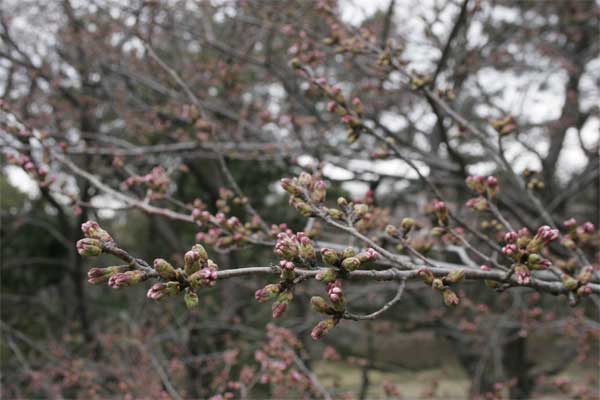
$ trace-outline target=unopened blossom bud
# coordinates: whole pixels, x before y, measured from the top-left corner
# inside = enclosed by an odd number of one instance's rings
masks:
[[[292,261],[282,260],[281,260],[279,264],[282,270],[294,270],[295,268],[295,266],[293,262]]]
[[[480,212],[485,211],[489,209],[489,205],[487,200],[483,197],[480,196],[480,197],[469,199],[465,204],[467,207]]]
[[[350,272],[351,272],[359,268],[361,263],[360,259],[356,257],[348,257],[350,258],[345,258],[342,262],[342,267],[346,270]]]
[[[569,218],[563,222],[565,229],[570,230],[576,227],[577,223],[576,219],[574,218]]]
[[[342,197],[339,197],[337,200],[337,205],[342,208],[346,207],[348,206],[348,202],[346,198]]]
[[[524,228],[519,229],[517,233],[519,237],[529,237],[530,235],[529,229],[526,227],[522,227]]]
[[[314,247],[314,243],[303,232],[299,232],[297,236],[299,241],[298,250],[299,256],[304,260],[310,262],[316,260],[316,251]]]
[[[159,300],[165,297],[169,296],[173,296],[179,293],[180,289],[180,284],[177,282],[169,282],[165,283],[156,283],[149,289],[147,293],[147,297],[154,300]]]
[[[406,217],[408,218],[403,218],[401,222],[401,227],[405,233],[408,233],[409,232],[415,227],[415,223],[414,219],[410,218]]]
[[[184,254],[184,269],[185,273],[189,276],[198,271],[201,267],[200,262],[200,253],[192,249]]]
[[[531,281],[531,273],[527,266],[523,264],[517,264],[515,267],[514,271],[517,281],[520,285],[526,285],[530,283]]]
[[[191,310],[192,309],[198,307],[199,299],[197,293],[192,289],[188,287],[185,289],[184,300],[187,308]]]
[[[447,306],[452,307],[458,305],[460,301],[459,297],[453,291],[449,289],[445,289],[442,293],[443,298],[444,302]]]
[[[340,260],[340,258],[337,252],[333,249],[324,248],[320,251],[324,263],[329,264],[327,265],[337,266]]]
[[[343,294],[341,286],[341,282],[337,279],[336,281],[328,283],[327,286],[327,292],[330,300],[334,303],[338,303],[342,302],[343,298]]]
[[[440,223],[442,223],[446,221],[448,217],[448,209],[445,203],[445,202],[438,200],[434,200],[433,205],[434,210],[437,216],[439,224]]]
[[[160,277],[167,281],[171,281],[176,280],[177,274],[173,266],[165,260],[160,258],[154,259],[153,266],[158,273]]]
[[[455,284],[459,283],[464,279],[465,275],[465,270],[461,268],[461,269],[454,270],[449,273],[444,279],[445,282],[449,284]]]
[[[315,326],[311,332],[311,336],[314,340],[318,340],[329,333],[337,324],[338,320],[331,318],[321,321]]]
[[[89,238],[85,238],[79,240],[76,245],[78,253],[82,256],[99,256],[102,252],[102,244],[100,240],[96,239]]]
[[[255,299],[259,302],[265,302],[274,298],[279,294],[281,289],[279,284],[269,284],[264,287],[260,289],[255,292]]]
[[[124,287],[132,286],[138,283],[147,278],[144,272],[137,270],[127,271],[122,273],[118,273],[113,275],[109,278],[108,285],[112,288],[116,289]]]
[[[393,238],[398,238],[400,234],[399,229],[392,225],[387,225],[385,229],[385,234]]]
[[[508,232],[504,235],[504,241],[507,243],[514,243],[516,242],[518,238],[518,234],[516,232],[512,231]]]
[[[424,283],[428,285],[432,285],[434,279],[434,275],[433,274],[430,270],[425,268],[422,268],[417,271],[417,275],[422,279]]]
[[[592,287],[588,285],[586,285],[579,287],[577,290],[577,294],[579,297],[583,297],[588,296],[593,293]]]
[[[578,281],[572,277],[567,274],[562,274],[561,277],[563,284],[568,290],[573,290],[577,289],[578,285]]]
[[[293,262],[289,261],[282,260],[280,263],[281,270],[281,274],[280,276],[282,280],[291,282],[295,279],[297,275],[294,271],[295,266]]]
[[[516,245],[514,244],[506,244],[502,249],[502,253],[507,256],[509,257],[513,257],[518,253],[518,249]]]
[[[592,281],[594,268],[590,265],[588,265],[583,268],[580,272],[577,277],[577,280],[583,285],[584,285]]]
[[[483,194],[485,190],[485,178],[482,176],[468,176],[466,179],[466,183],[467,187],[473,191],[478,193]]]
[[[87,272],[88,279],[88,283],[93,284],[97,284],[107,282],[112,275],[128,271],[130,267],[126,265],[124,266],[115,266],[103,268],[92,268]]]
[[[551,261],[547,259],[544,259],[540,261],[538,265],[538,269],[543,270],[547,269],[552,265]]]
[[[328,215],[332,218],[336,220],[342,220],[344,216],[344,213],[341,211],[337,209],[333,208],[329,208],[326,210]]]
[[[104,242],[108,242],[113,241],[112,237],[105,230],[101,228],[97,222],[93,221],[87,221],[81,225],[81,229],[83,233],[86,238],[90,238],[97,239]]]
[[[356,255],[356,251],[351,247],[346,247],[342,253],[342,257],[343,259],[351,257],[353,257]]]
[[[432,282],[432,288],[438,290],[443,290],[445,286],[442,280],[438,278],[434,278]]]
[[[584,233],[590,234],[594,233],[595,229],[595,228],[594,224],[590,222],[587,222],[582,225],[582,226]]]
[[[529,250],[529,246],[532,241],[532,239],[528,236],[520,236],[515,243],[518,248],[526,248],[528,252]],[[539,248],[537,247],[537,243],[533,243],[535,244],[532,244],[532,251],[536,249],[533,248]]]
[[[326,301],[326,300],[319,296],[313,296],[310,301],[312,306],[315,310],[316,311],[323,314],[331,314],[335,312],[335,311]]]
[[[378,252],[371,248],[367,248],[369,249],[362,251],[356,255],[356,259],[357,257],[359,259],[361,263],[365,263],[372,262],[376,261],[379,257],[380,256]]]
[[[539,228],[536,235],[534,239],[540,240],[544,242],[546,244],[557,239],[560,235],[559,231],[557,229],[553,229],[546,225]]]
[[[188,282],[190,286],[194,289],[200,288],[204,286],[214,286],[216,282],[218,276],[216,270],[212,268],[204,268],[199,270],[188,276]]]
[[[321,203],[325,200],[326,196],[326,185],[324,181],[322,180],[318,180],[314,185],[314,186],[311,198],[316,204]]]
[[[341,122],[345,124],[349,127],[351,128],[355,128],[360,127],[361,123],[360,119],[350,114],[346,114],[341,117]]]
[[[354,213],[357,218],[361,218],[365,216],[367,213],[369,208],[368,205],[364,204],[355,204],[353,208]]]
[[[202,210],[195,208],[192,211],[191,215],[194,220],[200,220],[202,214]]]
[[[275,247],[275,253],[281,258],[288,260],[293,260],[298,254],[298,246],[296,242],[290,236],[285,233],[281,233],[277,235],[278,239]]]
[[[338,275],[338,273],[336,269],[332,268],[324,268],[326,269],[322,269],[316,274],[315,279],[316,279],[323,282],[332,282],[336,280]]]
[[[498,184],[498,181],[496,177],[492,176],[488,176],[486,180],[486,184],[488,187],[489,188],[493,189],[497,188]]]
[[[300,188],[289,178],[282,178],[280,182],[282,188],[291,195],[293,196],[297,196],[301,194],[302,192]]]
[[[303,172],[299,175],[298,180],[299,184],[307,188],[312,188],[313,182],[313,178],[310,174],[306,172]]]
[[[298,197],[291,197],[289,203],[292,207],[296,209],[302,215],[306,217],[309,217],[314,215],[313,210],[311,206],[307,203]]]
[[[527,262],[528,267],[533,270],[543,269],[542,264],[541,264],[543,260],[541,256],[537,253],[533,253],[528,255]]]
[[[287,308],[287,305],[291,302],[293,298],[293,294],[288,290],[281,293],[279,295],[274,303],[272,307],[272,317],[276,319],[277,318],[281,317]]]

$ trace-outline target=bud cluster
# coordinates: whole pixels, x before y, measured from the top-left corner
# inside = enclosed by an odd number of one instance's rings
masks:
[[[590,222],[586,222],[578,226],[576,221],[573,217],[563,222],[566,231],[560,243],[565,247],[571,250],[575,250],[578,246],[593,245],[600,246],[600,232],[596,232],[595,226]]]
[[[31,178],[38,182],[41,188],[47,187],[56,181],[56,177],[49,175],[49,171],[47,167],[42,165],[42,166],[37,167],[30,157],[26,154],[18,153],[16,154],[8,153],[4,155],[6,156],[7,163],[20,166]],[[22,132],[30,134],[29,132],[24,130]]]
[[[226,217],[231,210],[229,203],[231,200],[236,205],[242,205],[248,202],[247,197],[235,197],[233,192],[224,188],[219,188],[219,198],[216,202],[216,206],[219,211],[214,215],[207,211],[206,206],[201,200],[197,199],[193,202],[193,207],[191,215],[197,225],[209,228],[204,232],[199,232],[196,236],[196,241],[206,243],[220,249],[227,249],[238,246],[247,241],[253,233],[260,230],[260,218],[254,217],[250,222],[242,223],[236,216]]]
[[[126,179],[124,183],[125,187],[130,188],[139,185],[144,185],[150,189],[151,193],[151,198],[156,199],[162,198],[166,193],[170,184],[170,179],[165,170],[160,165],[152,169],[148,174],[141,176],[133,176]]]
[[[361,118],[364,112],[362,102],[358,97],[354,97],[351,101],[346,100],[339,87],[329,85],[325,78],[316,78],[311,81],[322,90],[329,99],[326,107],[328,112],[338,115],[341,122],[347,127],[347,141],[351,144],[358,140],[364,128]]]
[[[112,237],[94,221],[88,221],[80,225],[85,238],[79,240],[76,245],[78,253],[82,256],[92,257],[101,255],[103,251],[103,244],[113,242]]]
[[[301,343],[290,330],[270,324],[267,327],[268,342],[261,346],[255,353],[255,360],[261,365],[255,376],[253,369],[246,367],[242,368],[241,380],[247,385],[251,385],[252,380],[264,385],[271,385],[271,393],[273,398],[289,398],[291,389],[296,393],[302,393],[311,398],[318,397],[319,392],[314,386],[314,381],[298,368],[297,358],[304,352]]]
[[[328,283],[334,282],[339,277],[356,270],[361,267],[367,266],[377,260],[380,256],[378,252],[371,248],[369,248],[358,253],[357,254],[353,248],[348,247],[341,253],[333,249],[325,248],[321,249],[321,256],[323,263],[331,267],[323,269],[316,274],[316,279],[323,282]]]
[[[297,210],[304,216],[309,217],[314,215],[314,210],[310,203],[317,205],[321,204],[325,201],[326,195],[326,184],[324,181],[305,172],[303,172],[296,178],[283,178],[280,182],[283,189],[290,194],[289,204]]]
[[[542,174],[538,171],[531,170],[527,168],[521,173],[525,179],[527,183],[527,190],[543,190],[545,187],[545,185],[542,178]]]
[[[453,284],[457,284],[463,281],[465,276],[465,271],[462,269],[453,270],[445,276],[440,278],[436,278],[432,271],[426,268],[422,268],[417,271],[417,275],[422,279],[424,283],[431,286],[432,288],[441,293],[444,302],[447,306],[452,307],[458,305],[460,302],[460,298],[448,286]]]
[[[388,225],[385,229],[385,233],[389,236],[396,239],[401,238],[406,238],[409,233],[415,228],[419,228],[416,223],[414,219],[410,218],[403,218],[400,225],[400,229],[392,225]]]
[[[432,207],[433,211],[437,218],[437,221],[439,225],[443,226],[447,225],[448,221],[448,208],[445,202],[437,199],[432,202]]]
[[[109,287],[117,289],[135,285],[152,277],[158,277],[162,282],[155,283],[147,292],[147,297],[154,300],[158,300],[170,296],[175,296],[185,289],[184,301],[189,308],[197,306],[199,298],[195,292],[198,288],[214,286],[216,282],[218,266],[211,260],[203,246],[196,243],[184,256],[184,263],[183,268],[176,268],[167,261],[160,258],[155,259],[153,263],[154,272],[149,266],[141,265],[137,266],[132,260],[130,265],[113,266],[102,268],[91,268],[88,272],[88,282],[92,284],[107,283]],[[82,231],[86,237],[78,241],[77,246],[78,251],[81,255],[92,256],[99,256],[105,248],[109,253],[116,255],[125,252],[117,248],[112,237],[94,221],[86,221],[82,226]],[[129,261],[134,259],[130,255],[117,256]]]
[[[275,299],[272,308],[272,312],[273,318],[279,318],[286,310],[288,305],[293,299],[293,292],[294,280],[297,276],[295,271],[296,263],[313,266],[316,261],[316,253],[313,241],[303,232],[294,233],[289,229],[284,232],[277,233],[277,240],[274,251],[280,259],[279,266],[281,271],[280,282],[276,284],[269,284],[255,292],[255,299],[260,302],[264,302]],[[271,231],[276,231],[279,227],[274,226]]]
[[[277,241],[275,245],[274,252],[280,259],[288,261],[296,261],[303,264],[313,265],[316,260],[316,252],[313,241],[303,232],[299,232],[295,234],[290,230],[279,233],[277,236]]]
[[[113,266],[102,268],[98,268],[94,267],[89,270],[87,274],[88,278],[88,283],[93,284],[107,283],[112,276],[117,274],[126,272],[131,270],[131,267],[127,265],[123,265],[121,266]]]

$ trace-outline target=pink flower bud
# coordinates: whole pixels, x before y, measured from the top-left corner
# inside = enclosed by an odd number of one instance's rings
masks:
[[[449,289],[444,289],[442,293],[443,298],[444,302],[447,306],[452,307],[458,305],[460,301],[459,297],[451,290]]]
[[[518,235],[516,232],[512,231],[511,232],[507,232],[504,236],[504,241],[507,243],[514,243],[518,239]]]
[[[255,299],[259,302],[264,302],[272,299],[276,297],[280,292],[280,285],[276,284],[269,284],[255,292]]]
[[[498,181],[496,177],[492,176],[488,176],[486,180],[486,185],[490,188],[496,188],[498,185]]]
[[[329,333],[337,324],[338,320],[331,318],[321,321],[315,326],[311,332],[311,336],[314,340],[318,340]]]
[[[517,232],[519,237],[529,237],[530,235],[529,229],[525,227],[523,227]]]
[[[275,319],[279,318],[283,315],[287,308],[287,304],[285,303],[275,303],[272,308],[272,317]]]
[[[517,264],[514,271],[518,283],[522,285],[526,285],[530,283],[531,279],[531,273],[529,269],[523,264]]]
[[[118,289],[123,287],[132,286],[146,279],[147,277],[144,272],[137,270],[114,274],[109,278],[108,284],[111,288]]]
[[[502,253],[510,257],[514,255],[518,252],[517,246],[513,244],[506,244],[502,249]]]
[[[154,259],[153,265],[154,269],[158,272],[159,276],[167,281],[176,280],[177,274],[173,266],[165,260],[160,258]]]
[[[102,252],[102,242],[97,239],[85,238],[77,242],[76,246],[78,253],[82,256],[99,256]]]
[[[108,242],[113,241],[112,237],[104,230],[100,227],[98,223],[94,221],[87,221],[81,225],[81,229],[85,237],[90,238],[97,239],[101,241]]]
[[[594,233],[595,229],[595,228],[594,224],[590,222],[587,222],[582,225],[582,227],[584,232],[588,234],[590,234]]]
[[[324,263],[328,264],[329,265],[336,266],[339,262],[340,258],[338,254],[335,250],[326,248],[322,248],[320,252]]]

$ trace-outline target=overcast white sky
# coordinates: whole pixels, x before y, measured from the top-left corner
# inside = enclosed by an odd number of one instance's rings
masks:
[[[539,122],[558,117],[564,97],[563,90],[565,76],[559,72],[544,74],[525,74],[520,76],[491,70],[481,71],[477,78],[491,91],[498,88],[505,87],[504,97],[497,98],[497,105],[517,115],[525,115],[532,121]],[[417,15],[427,15],[432,6],[438,2],[434,0],[397,0],[395,17],[403,22],[398,26],[403,35],[412,39],[419,45],[409,46],[405,52],[410,55],[414,65],[428,69],[436,62],[439,55],[428,50],[422,43],[424,23]],[[576,129],[571,129],[567,135],[559,163],[559,174],[562,179],[568,179],[571,174],[584,166],[586,162],[585,156],[579,147]],[[356,25],[379,9],[386,9],[390,0],[342,0],[343,19]],[[36,195],[36,184],[18,167],[7,167],[10,182],[24,191]],[[537,167],[537,158],[525,155],[522,149],[519,145],[507,146],[507,157],[514,162],[516,170],[521,170],[526,166]],[[587,146],[600,141],[600,119],[592,116],[582,130],[582,137]],[[589,73],[582,81],[582,85],[594,92],[596,101],[600,100],[599,90],[593,79],[600,79],[600,57],[588,67]],[[362,167],[408,174],[413,174],[401,161],[379,161]],[[458,8],[449,8],[441,17],[441,21],[430,27],[437,34],[448,35]],[[480,40],[480,27],[475,23],[471,23],[469,30],[469,40],[475,41]],[[496,14],[502,18],[513,19],[519,17],[508,9],[496,10]],[[345,172],[331,166],[325,171],[334,176],[342,176]],[[401,121],[392,114],[386,116],[387,124],[396,125]],[[546,151],[544,140],[532,143],[542,154]],[[537,87],[531,82],[544,83],[548,88],[543,91],[530,89]],[[428,129],[435,119],[425,119],[423,129]],[[480,170],[470,172],[485,173],[486,165],[481,165]],[[366,189],[355,185],[349,189],[361,191]],[[310,158],[303,160],[308,163]]]

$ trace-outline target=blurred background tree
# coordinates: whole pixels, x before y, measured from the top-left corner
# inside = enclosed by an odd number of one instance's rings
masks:
[[[132,254],[149,261],[160,257],[182,264],[184,254],[207,229],[144,208],[145,203],[189,216],[200,201],[212,215],[222,210],[223,188],[240,192],[268,225],[284,223],[294,231],[317,232],[319,242],[362,247],[367,245],[317,219],[303,217],[288,205],[288,196],[278,186],[279,179],[307,170],[326,179],[328,203],[340,196],[370,205],[374,216],[363,232],[385,248],[406,254],[382,233],[385,227],[411,215],[423,227],[411,243],[434,260],[472,267],[487,263],[477,249],[496,261],[502,256],[485,242],[499,243],[507,228],[493,215],[475,213],[464,203],[472,196],[463,183],[471,175],[496,175],[502,188],[496,202],[511,225],[535,231],[548,220],[600,221],[598,6],[592,1],[418,1],[346,2],[324,1],[53,1],[6,1],[1,7],[0,58],[3,165],[1,178],[2,322],[2,393],[4,397],[122,397],[206,398],[211,396],[260,397],[320,397],[527,398],[535,396],[598,397],[598,299],[595,293],[572,309],[564,297],[538,293],[523,286],[498,293],[476,282],[460,288],[461,306],[447,309],[437,294],[418,281],[408,281],[402,303],[376,320],[343,323],[319,343],[308,336],[319,317],[310,310],[309,298],[321,289],[314,281],[298,287],[286,317],[270,328],[270,310],[253,301],[254,292],[265,284],[264,276],[219,281],[215,288],[200,291],[200,308],[189,312],[179,297],[151,304],[142,288],[120,291],[85,284],[86,269],[113,263],[106,255],[88,262],[75,249],[83,221],[96,220]],[[206,247],[221,269],[275,265],[272,236],[260,243]],[[427,206],[435,197],[428,184],[434,184],[466,226],[483,234],[470,236],[471,249],[448,235],[434,239]],[[317,83],[319,77],[339,88],[345,99],[359,98],[366,128],[354,145],[347,142],[348,130]],[[368,314],[395,295],[396,283],[349,283],[345,293],[354,311]],[[551,252],[559,271],[570,273],[586,266],[558,245]],[[55,150],[112,189],[110,193],[55,156]],[[247,206],[230,202],[228,213],[248,223],[254,215]],[[590,246],[581,249],[598,269],[597,230]],[[448,104],[485,136],[480,138],[443,107]],[[491,126],[503,120],[504,132],[496,136]],[[116,191],[140,202],[133,205],[121,200]],[[312,74],[297,72],[296,62]],[[526,193],[533,193],[541,208]]]

